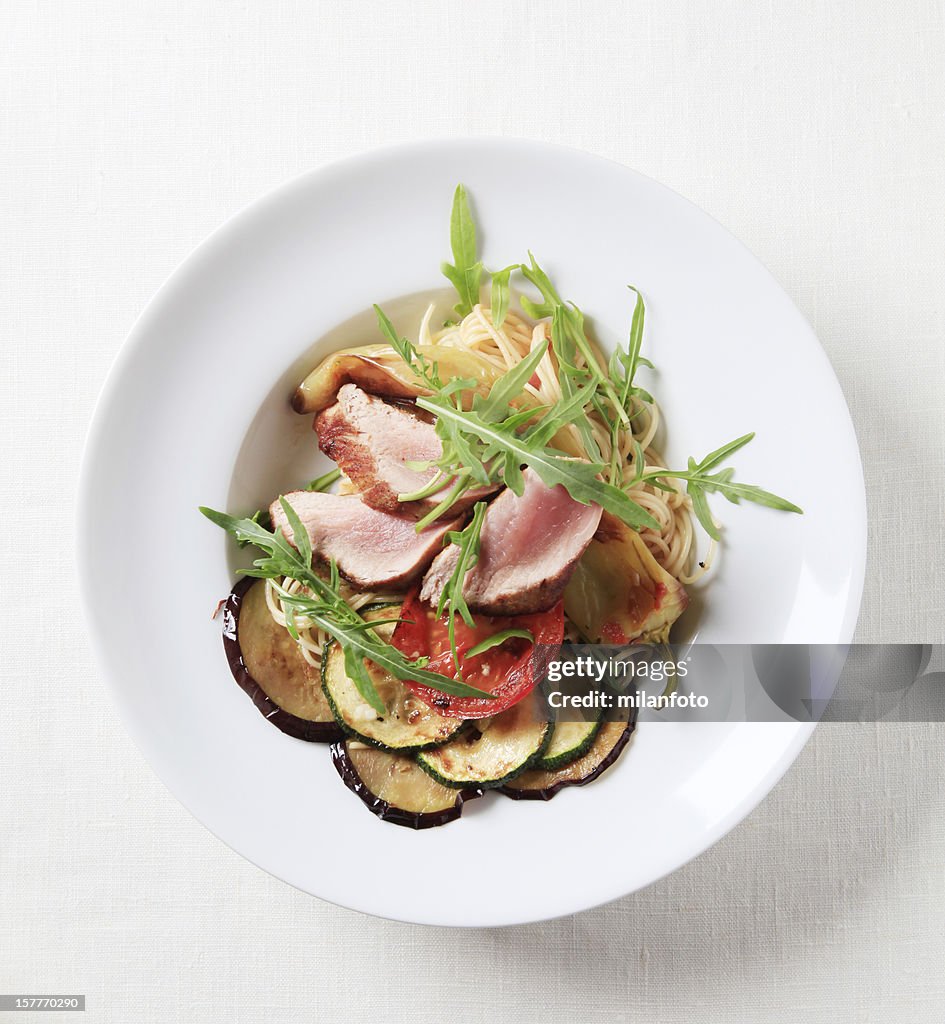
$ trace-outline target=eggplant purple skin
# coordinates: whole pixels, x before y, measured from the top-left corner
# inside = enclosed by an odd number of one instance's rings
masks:
[[[594,770],[589,774],[580,779],[573,780],[567,779],[561,780],[550,786],[542,789],[530,790],[516,789],[504,786],[497,791],[515,800],[539,800],[548,801],[565,788],[583,786],[588,784],[598,778],[615,763],[628,744],[636,724],[634,719],[627,723],[627,727],[612,749]]]
[[[238,639],[238,622],[243,599],[249,589],[257,580],[252,577],[243,577],[234,587],[223,606],[223,645],[231,673],[239,686],[252,700],[254,705],[265,718],[284,733],[298,739],[309,742],[331,743],[341,739],[343,734],[336,722],[316,722],[300,718],[284,710],[270,698],[249,672],[244,662]]]
[[[348,755],[344,741],[332,743],[331,750],[332,763],[347,788],[359,797],[369,810],[384,821],[416,830],[420,830],[445,825],[461,817],[464,802],[482,796],[483,790],[476,788],[458,789],[456,802],[452,807],[436,812],[410,812],[392,805],[376,796],[363,782]]]

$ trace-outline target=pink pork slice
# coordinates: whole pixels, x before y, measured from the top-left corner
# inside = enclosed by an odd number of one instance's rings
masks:
[[[461,519],[437,522],[417,533],[415,520],[378,511],[365,504],[358,495],[343,495],[297,490],[284,496],[308,532],[315,559],[324,561],[335,560],[341,574],[357,587],[364,590],[388,588],[401,589],[419,577],[441,548],[446,532],[460,527]],[[293,533],[278,499],[269,508],[274,529],[280,529],[291,542]]]
[[[463,593],[471,610],[498,615],[519,615],[548,610],[560,599],[576,564],[596,532],[603,512],[598,504],[584,505],[574,500],[562,486],[547,487],[531,469],[525,469],[525,491],[520,498],[507,488],[488,506],[481,530],[479,560],[466,576]],[[423,581],[421,597],[435,606],[456,565],[459,552],[455,545],[450,545],[435,558]]]
[[[434,462],[442,456],[442,447],[433,424],[424,419],[413,407],[388,401],[365,392],[355,384],[348,383],[339,390],[336,403],[316,416],[315,426],[321,450],[338,465],[359,490],[361,499],[371,507],[386,512],[411,515],[420,518],[435,507],[449,491],[449,484],[427,498],[412,502],[398,502],[398,494],[417,492],[435,477],[435,468],[418,470],[407,467],[408,462]],[[496,488],[479,488],[468,492],[446,514],[453,517]]]

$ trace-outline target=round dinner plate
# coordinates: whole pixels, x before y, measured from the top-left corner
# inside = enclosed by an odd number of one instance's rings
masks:
[[[339,782],[325,746],[293,740],[268,724],[230,677],[213,608],[230,590],[243,555],[196,510],[200,504],[247,514],[319,469],[310,420],[291,413],[287,399],[302,376],[333,348],[376,340],[369,307],[379,301],[405,332],[428,297],[445,302],[439,263],[449,256],[448,222],[453,189],[462,180],[471,194],[487,267],[498,268],[534,252],[564,295],[582,306],[605,348],[627,341],[634,284],[648,302],[644,352],[658,367],[647,379],[666,417],[665,454],[674,465],[753,429],[758,437],[734,459],[739,478],[761,485],[803,506],[803,516],[716,501],[726,536],[716,570],[697,588],[683,630],[710,642],[848,642],[856,622],[865,565],[865,501],[856,439],[841,390],[813,331],[772,276],[718,223],[667,188],[616,164],[575,151],[529,142],[493,139],[420,143],[368,153],[309,173],[257,201],[218,230],[185,261],[148,306],[115,361],[91,425],[81,480],[78,540],[82,593],[96,656],[128,731],[169,789],[198,819],[241,855],[294,886],[335,903],[396,920],[459,926],[503,925],[544,919],[589,908],[645,886],[705,849],[750,813],[796,757],[813,728],[802,724],[669,724],[640,728],[620,762],[595,784],[531,804],[492,795],[467,805],[462,820],[418,833],[379,821]]]

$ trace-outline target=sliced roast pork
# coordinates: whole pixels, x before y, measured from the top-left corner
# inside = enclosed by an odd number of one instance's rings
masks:
[[[459,528],[460,519],[436,523],[417,533],[415,520],[378,511],[368,506],[356,495],[341,495],[297,490],[284,496],[308,531],[315,557],[324,561],[335,560],[341,573],[354,585],[365,590],[389,587],[400,588],[419,577],[441,548],[446,532]],[[274,529],[280,529],[292,541],[292,531],[278,499],[269,508]]]
[[[317,415],[315,425],[321,450],[336,462],[361,493],[361,499],[373,508],[386,512],[407,514],[419,518],[436,506],[449,490],[449,482],[433,496],[414,502],[398,502],[398,495],[415,492],[426,486],[436,474],[435,468],[417,470],[407,467],[408,462],[434,462],[442,456],[442,447],[433,424],[425,419],[412,407],[391,402],[367,393],[350,382],[339,389],[336,403]],[[467,493],[447,514],[453,517],[491,491],[487,489],[478,489]]]
[[[500,615],[525,614],[549,609],[560,599],[576,563],[591,540],[599,524],[602,511],[598,505],[584,505],[575,501],[563,486],[547,487],[531,469],[524,472],[525,488],[521,498],[507,488],[490,504],[483,521],[478,562],[466,576],[463,593],[471,610]],[[438,554],[424,579],[420,597],[435,605],[455,568],[459,552],[457,545],[451,545]]]

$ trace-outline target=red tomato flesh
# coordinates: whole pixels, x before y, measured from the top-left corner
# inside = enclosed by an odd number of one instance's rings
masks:
[[[442,716],[469,719],[488,717],[508,709],[531,692],[537,682],[533,663],[534,645],[524,638],[511,638],[479,655],[467,659],[464,653],[494,634],[510,629],[529,630],[536,643],[554,649],[562,643],[564,628],[563,601],[546,612],[516,616],[475,615],[472,629],[456,615],[455,637],[464,683],[495,695],[493,699],[453,696],[411,681],[405,684],[419,697]],[[450,647],[447,617],[437,618],[435,609],[421,601],[415,589],[405,600],[391,643],[408,658],[429,657],[427,669],[451,678],[457,678]]]

